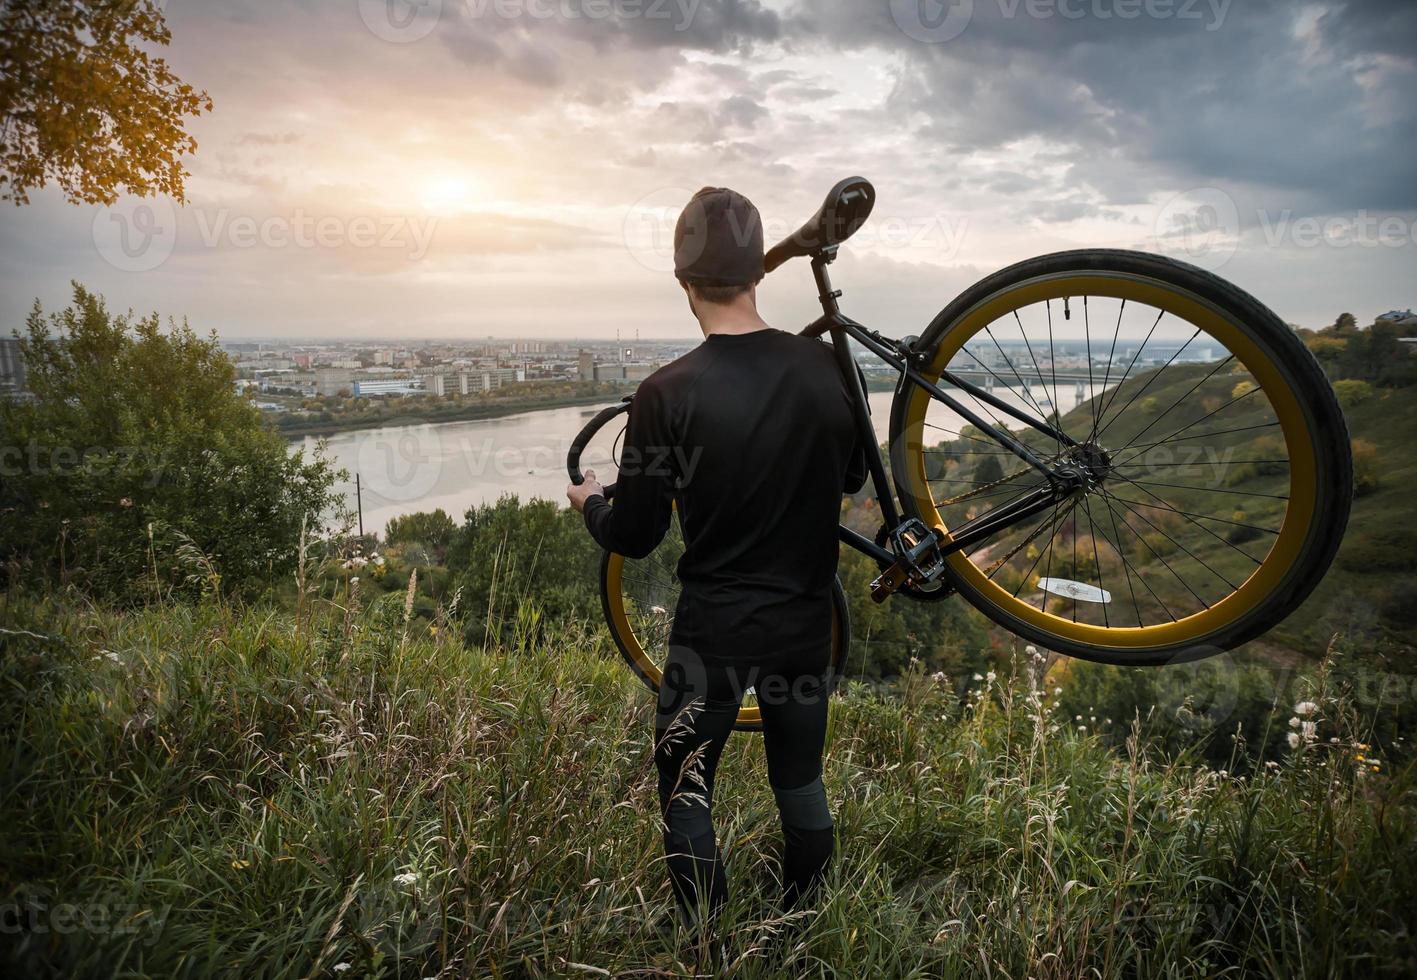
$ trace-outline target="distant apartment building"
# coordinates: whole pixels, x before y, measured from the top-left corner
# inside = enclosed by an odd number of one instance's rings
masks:
[[[578,364],[577,375],[579,380],[584,381],[591,381],[595,380],[595,361],[592,353],[582,349],[578,355]]]
[[[320,368],[315,370],[315,388],[316,394],[322,396],[337,395],[344,390],[350,390],[353,379],[352,371],[340,368]]]
[[[357,398],[382,397],[400,397],[422,393],[426,390],[424,384],[426,379],[394,378],[383,378],[379,379],[362,379],[352,382],[352,394]]]
[[[470,393],[490,391],[508,384],[526,381],[526,373],[524,368],[491,368],[462,374],[459,378],[465,378],[467,387],[462,393]]]
[[[12,337],[0,337],[0,397],[13,398],[23,395],[26,389],[26,371],[18,340]]]

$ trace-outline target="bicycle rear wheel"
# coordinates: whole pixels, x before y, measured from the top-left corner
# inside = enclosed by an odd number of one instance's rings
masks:
[[[1053,438],[1023,425],[972,393],[960,392],[960,400],[984,420],[1009,430],[1045,460],[1069,464],[1088,473],[1088,485],[1050,509],[948,559],[949,575],[962,595],[997,623],[1049,649],[1092,660],[1122,664],[1156,664],[1206,657],[1258,636],[1292,612],[1322,579],[1342,538],[1352,497],[1352,466],[1346,424],[1326,377],[1294,332],[1254,298],[1210,273],[1166,258],[1135,252],[1083,249],[1024,261],[978,283],[938,315],[919,341],[931,381],[948,371],[985,388],[1034,419],[1051,419],[1073,442]],[[1045,477],[917,386],[902,381],[892,411],[892,466],[906,511],[945,532],[1046,484]]]
[[[602,607],[616,647],[639,679],[657,695],[668,650],[668,639],[680,590],[674,570],[684,547],[677,516],[663,542],[647,557],[636,561],[608,551],[603,555],[600,572]],[[849,647],[849,614],[840,581],[834,579],[830,689],[834,689],[844,671]],[[762,717],[751,694],[740,708],[735,728],[741,731],[761,731]]]

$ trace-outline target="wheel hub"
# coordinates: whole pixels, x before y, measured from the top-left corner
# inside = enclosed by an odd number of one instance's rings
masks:
[[[1111,458],[1108,452],[1095,443],[1087,442],[1072,448],[1066,455],[1065,469],[1079,477],[1089,486],[1101,485],[1110,475],[1111,467]]]

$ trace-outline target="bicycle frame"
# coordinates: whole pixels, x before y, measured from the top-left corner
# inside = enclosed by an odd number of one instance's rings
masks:
[[[962,550],[1055,505],[1061,499],[1086,486],[1087,475],[1080,467],[1051,465],[1007,431],[990,424],[956,398],[922,375],[918,369],[925,355],[914,347],[914,336],[894,341],[847,317],[839,308],[840,290],[833,289],[826,267],[835,259],[836,245],[814,252],[811,264],[824,314],[800,332],[809,337],[830,336],[838,365],[852,397],[852,409],[861,443],[866,447],[867,465],[885,526],[891,531],[895,552],[843,525],[839,528],[840,541],[878,560],[883,566],[915,568],[914,556],[905,553],[896,533],[913,519],[904,517],[895,490],[886,474],[885,463],[871,423],[865,388],[850,352],[848,339],[853,339],[899,372],[903,382],[921,388],[1047,478],[1047,484],[956,528],[940,539],[936,550],[940,556]],[[945,370],[940,375],[948,384],[1070,448],[1080,445],[1068,434],[1042,420],[1031,417],[985,389]]]

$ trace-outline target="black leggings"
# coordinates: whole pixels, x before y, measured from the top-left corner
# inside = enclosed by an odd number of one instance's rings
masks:
[[[664,843],[671,881],[682,912],[691,922],[702,906],[712,915],[727,901],[728,888],[711,821],[714,775],[745,693],[753,687],[760,707],[769,782],[775,795],[784,834],[783,883],[785,904],[789,909],[811,893],[825,873],[833,853],[833,824],[820,775],[828,708],[828,650],[770,657],[750,666],[706,666],[687,648],[672,647],[665,665],[656,724],[656,762],[665,828]]]

